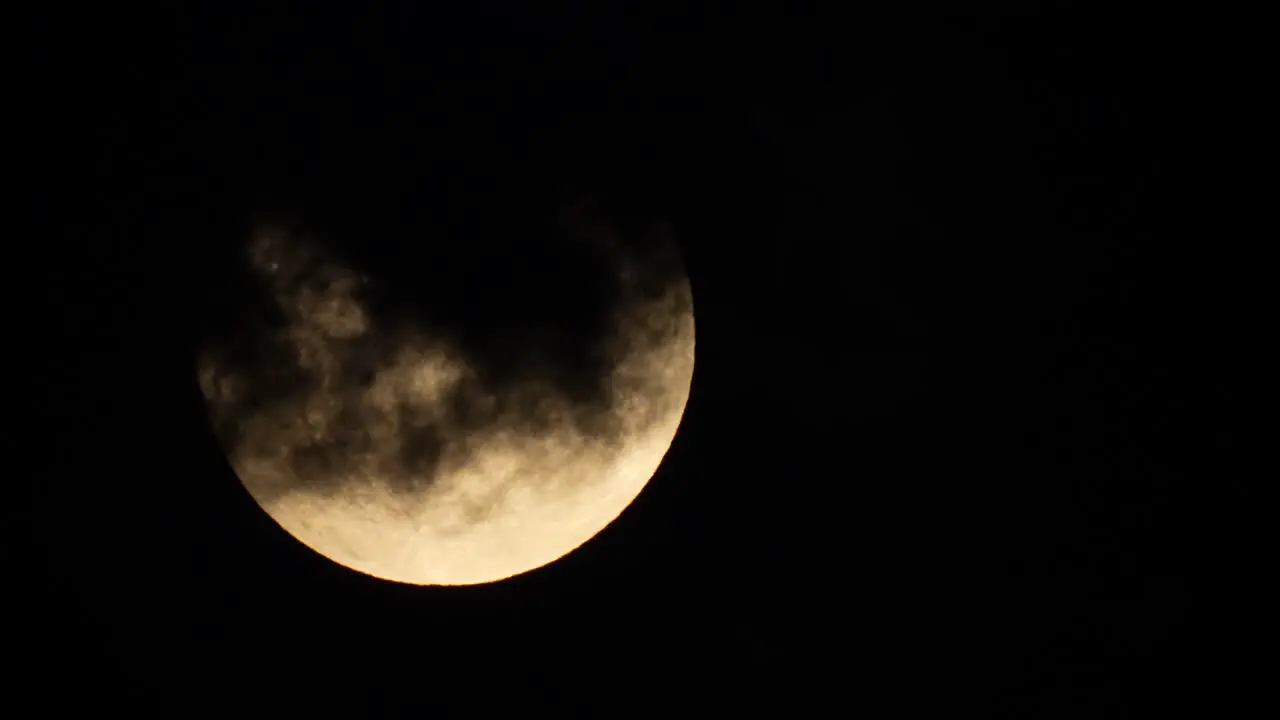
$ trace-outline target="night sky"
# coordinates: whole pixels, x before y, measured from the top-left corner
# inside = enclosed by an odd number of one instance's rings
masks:
[[[1004,14],[941,14],[907,2],[895,10],[669,10],[674,4],[540,3],[361,11],[313,2],[307,12],[240,13],[193,4],[157,15],[109,10],[67,19],[43,52],[56,71],[42,95],[49,117],[47,240],[34,243],[36,341],[47,356],[34,380],[47,436],[21,482],[36,569],[29,670],[71,700],[88,693],[103,707],[153,705],[184,716],[214,701],[270,700],[379,716],[553,706],[600,718],[644,699],[751,708],[771,700],[859,717],[1139,718],[1206,699],[1194,589],[1207,559],[1203,484],[1229,439],[1214,417],[1217,369],[1191,350],[1225,342],[1207,290],[1220,280],[1215,257],[1176,238],[1194,220],[1167,187],[1185,159],[1168,118],[1180,99],[1175,44],[1152,20],[1066,11],[1064,3]],[[620,229],[665,221],[681,243],[695,296],[698,363],[682,427],[656,477],[618,521],[562,561],[499,584],[466,588],[398,587],[331,564],[284,534],[243,491],[213,437],[194,374],[194,348],[213,323],[235,316],[237,243],[261,217],[301,222],[416,291],[398,300],[437,314],[501,367],[524,328],[557,313],[589,328],[597,299],[552,251],[565,210],[585,203]]]

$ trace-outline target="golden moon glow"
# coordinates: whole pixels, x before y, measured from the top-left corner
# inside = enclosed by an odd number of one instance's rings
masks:
[[[247,262],[268,288],[283,321],[266,340],[283,360],[266,375],[249,373],[232,361],[225,348],[207,348],[198,359],[198,381],[233,469],[258,504],[288,533],[328,559],[372,576],[410,584],[459,585],[491,582],[543,566],[574,550],[608,525],[634,500],[657,469],[673,439],[687,402],[694,365],[694,328],[691,290],[684,274],[657,293],[634,289],[618,307],[605,348],[610,365],[604,409],[589,415],[537,376],[492,392],[461,350],[422,328],[376,321],[361,295],[370,278],[333,260],[307,239],[279,229],[262,228],[251,238]],[[624,290],[636,273],[634,263],[612,248],[613,265]],[[461,397],[483,421],[460,422],[451,411]],[[426,451],[416,447],[426,432],[434,441]],[[424,451],[431,456],[429,464],[410,460]],[[274,382],[284,375],[300,380]]]

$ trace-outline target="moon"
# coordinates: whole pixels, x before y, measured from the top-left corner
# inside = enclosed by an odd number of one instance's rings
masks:
[[[612,289],[601,331],[571,344],[600,369],[581,392],[569,387],[581,371],[559,367],[533,332],[503,345],[516,370],[500,377],[474,343],[418,317],[385,311],[379,275],[296,228],[265,223],[251,230],[244,244],[243,267],[263,299],[250,321],[203,343],[197,358],[197,376],[215,435],[237,477],[259,506],[292,537],[336,563],[377,578],[414,585],[467,585],[494,582],[552,563],[582,545],[618,517],[652,478],[676,435],[690,391],[694,365],[695,336],[691,287],[671,233],[659,225],[644,232],[646,252],[638,253],[617,228],[569,213],[579,246],[596,258]]]

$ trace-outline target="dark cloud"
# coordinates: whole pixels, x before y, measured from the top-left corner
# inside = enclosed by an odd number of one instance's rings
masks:
[[[481,236],[472,241],[399,243],[375,236],[380,224],[371,222],[368,244],[336,231],[312,233],[295,226],[284,235],[317,239],[311,252],[258,260],[275,269],[271,281],[245,276],[215,288],[220,294],[242,289],[240,297],[216,296],[210,301],[206,353],[217,373],[241,388],[213,406],[213,428],[225,448],[243,458],[280,456],[309,492],[327,494],[342,490],[342,479],[373,462],[383,478],[408,493],[422,490],[438,475],[445,447],[465,448],[467,435],[501,426],[524,435],[555,434],[568,428],[602,447],[616,447],[644,424],[658,421],[669,412],[668,389],[656,373],[618,372],[621,363],[670,344],[662,329],[691,312],[687,299],[654,317],[654,302],[687,281],[674,240],[663,226],[625,218],[614,223],[601,199],[586,197],[521,234]],[[279,305],[306,293],[339,292],[342,288],[368,312],[369,331],[357,337],[329,337],[321,343],[330,371],[300,368],[296,343],[298,316]],[[425,406],[409,392],[391,398],[385,407],[371,408],[366,397],[378,379],[405,372],[399,353],[423,340],[454,349],[468,373],[452,382],[444,396]],[[327,398],[323,430],[308,436],[302,429],[308,409],[319,394]],[[267,482],[256,496],[264,503],[297,485]],[[343,284],[334,268],[353,268],[368,281]],[[645,397],[640,408],[620,415],[619,398]],[[387,432],[397,435],[396,452],[385,454]]]

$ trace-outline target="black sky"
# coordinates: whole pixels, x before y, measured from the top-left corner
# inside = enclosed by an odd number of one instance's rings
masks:
[[[301,14],[188,9],[66,18],[46,53],[50,194],[38,204],[52,232],[38,247],[36,307],[50,318],[33,338],[49,359],[39,381],[50,444],[28,476],[39,634],[29,666],[74,694],[84,683],[113,682],[103,704],[175,698],[180,713],[209,698],[292,697],[364,703],[362,714],[426,715],[458,702],[570,702],[592,717],[610,713],[606,699],[686,697],[749,708],[763,697],[841,707],[861,717],[1136,717],[1207,698],[1193,596],[1206,557],[1204,484],[1227,431],[1211,420],[1221,377],[1203,351],[1226,341],[1208,290],[1220,282],[1218,259],[1180,239],[1195,219],[1171,188],[1189,153],[1170,119],[1182,102],[1178,45],[1151,18],[1104,16],[1056,7],[968,16],[908,8],[838,12],[603,8],[590,11],[556,8],[358,10],[318,4]],[[562,562],[498,585],[464,589],[395,587],[333,566],[286,537],[241,490],[210,434],[192,368],[198,309],[227,277],[235,245],[255,216],[299,218],[372,262],[403,269],[423,260],[416,238],[433,237],[453,254],[426,277],[457,299],[453,323],[508,317],[531,292],[562,284],[548,260],[516,240],[552,237],[566,199],[598,198],[613,218],[666,220],[680,237],[693,283],[698,335],[696,376],[683,427],[655,480],[618,522]]]

